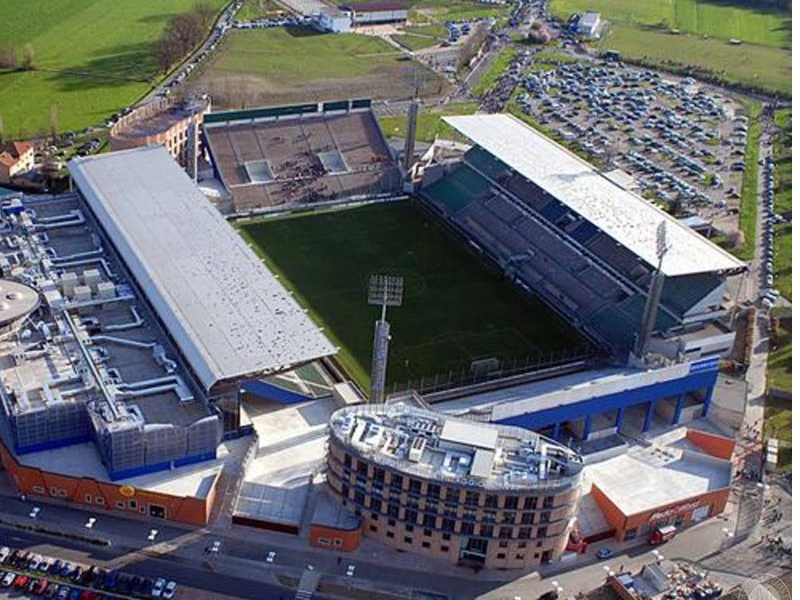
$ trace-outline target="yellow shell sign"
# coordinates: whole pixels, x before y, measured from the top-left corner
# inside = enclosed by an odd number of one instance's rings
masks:
[[[119,493],[123,496],[129,498],[133,497],[135,494],[135,487],[128,485],[124,485],[119,488]]]

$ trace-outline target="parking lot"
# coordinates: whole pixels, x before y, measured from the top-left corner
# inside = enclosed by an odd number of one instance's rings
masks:
[[[178,588],[175,582],[159,577],[152,578],[129,575],[116,570],[107,570],[94,565],[79,564],[52,558],[36,553],[0,546],[0,598],[50,598],[58,600],[108,600],[120,598],[162,598],[169,600],[175,597]]]
[[[566,55],[539,53],[534,56],[529,70],[514,76],[523,92],[516,97],[521,110],[568,142],[573,142],[605,170],[620,168],[634,176],[636,186],[642,195],[678,216],[697,214],[723,229],[736,228],[748,125],[747,117],[738,114],[741,108],[730,99],[690,78],[667,78],[654,71],[631,67],[615,62],[588,62]]]

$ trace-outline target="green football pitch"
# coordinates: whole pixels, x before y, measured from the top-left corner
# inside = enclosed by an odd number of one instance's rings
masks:
[[[297,216],[246,221],[239,224],[240,232],[306,308],[339,348],[338,361],[364,390],[368,388],[374,322],[379,316],[380,308],[366,304],[369,275],[379,272],[405,277],[404,305],[388,309],[392,332],[387,380],[390,388],[424,377],[431,383],[433,374],[468,371],[473,360],[496,358],[508,365],[533,360],[549,361],[589,350],[587,341],[543,303],[525,295],[480,257],[415,199]]]

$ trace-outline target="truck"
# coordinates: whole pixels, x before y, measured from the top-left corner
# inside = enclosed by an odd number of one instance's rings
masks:
[[[657,545],[662,544],[673,538],[677,532],[677,528],[673,525],[657,527],[652,533],[649,539],[650,545]]]

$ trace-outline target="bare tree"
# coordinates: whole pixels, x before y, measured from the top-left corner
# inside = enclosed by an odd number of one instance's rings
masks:
[[[24,70],[29,71],[35,70],[36,66],[35,53],[33,46],[30,44],[26,44],[23,51],[23,59],[22,63]]]
[[[55,139],[57,135],[59,122],[58,111],[58,105],[55,103],[51,103],[49,111],[49,131],[52,138]]]
[[[3,43],[0,46],[0,68],[11,69],[15,69],[17,66],[16,48],[11,44]]]
[[[199,15],[202,19],[204,25],[208,27],[212,24],[216,15],[216,10],[207,2],[197,2],[193,8],[193,12]]]

